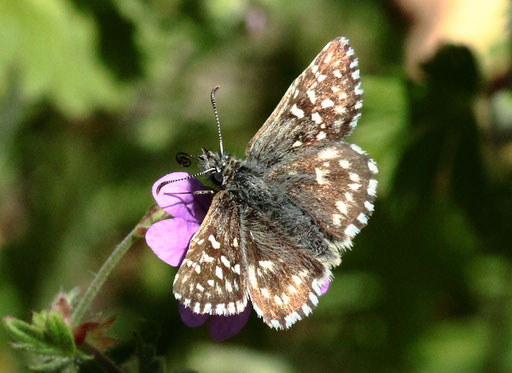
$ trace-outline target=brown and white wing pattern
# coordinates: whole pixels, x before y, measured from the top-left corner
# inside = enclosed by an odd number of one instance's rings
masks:
[[[236,205],[226,191],[222,191],[215,196],[208,212],[198,231],[192,239],[184,260],[175,277],[173,289],[175,297],[186,307],[199,314],[224,315],[231,315],[241,313],[245,308],[248,301],[246,285],[243,273],[244,260],[240,248],[240,222]]]
[[[247,263],[246,270],[247,288],[253,307],[258,315],[269,326],[276,329],[287,329],[296,322],[309,315],[318,303],[321,288],[329,278],[331,274],[329,270],[309,253],[299,247],[294,247],[289,239],[281,236],[276,229],[253,216],[252,221],[248,221],[243,224],[252,228],[245,233],[244,247],[246,252]]]
[[[360,85],[360,75],[357,59],[354,55],[354,51],[345,38],[340,37],[329,42],[306,69],[291,85],[277,107],[247,146],[246,153],[248,159],[256,160],[261,164],[271,165],[280,162],[283,158],[301,152],[309,147],[322,142],[340,141],[354,129],[361,115],[362,99],[363,90]]]
[[[269,177],[278,183],[288,185],[288,191],[293,197],[312,217],[316,225],[326,234],[326,238],[331,241],[340,249],[345,249],[351,247],[353,239],[366,224],[374,209],[373,202],[376,196],[377,181],[376,177],[378,170],[375,162],[358,146],[342,142],[325,144],[311,149],[304,155],[279,164],[270,172]]]

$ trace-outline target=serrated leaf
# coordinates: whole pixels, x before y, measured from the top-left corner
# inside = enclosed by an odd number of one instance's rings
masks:
[[[54,311],[50,311],[47,316],[46,325],[46,332],[49,339],[54,345],[64,353],[69,355],[73,355],[75,351],[75,347],[74,340],[72,334],[67,325],[62,317],[58,312]]]
[[[44,331],[40,328],[29,324],[21,320],[11,317],[5,317],[3,320],[4,325],[9,335],[15,342],[20,343],[36,343],[44,341],[45,337]]]

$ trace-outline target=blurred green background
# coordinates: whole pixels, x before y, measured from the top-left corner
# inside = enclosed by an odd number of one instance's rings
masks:
[[[216,130],[209,100],[210,89],[222,86],[217,96],[226,151],[242,156],[246,144],[268,116],[289,85],[329,40],[341,35],[349,38],[358,55],[365,97],[362,119],[350,140],[365,149],[379,163],[379,189],[376,212],[334,274],[336,278],[313,315],[284,333],[268,329],[253,313],[247,326],[234,339],[214,344],[205,327],[188,328],[181,323],[172,293],[173,269],[157,259],[143,242],[137,243],[118,266],[93,306],[93,312],[118,316],[110,334],[121,339],[110,355],[121,362],[133,351],[135,330],[165,358],[169,371],[186,368],[207,372],[512,372],[512,89],[509,3],[505,0],[357,0],[282,1],[260,0],[0,0],[0,316],[10,315],[29,320],[29,311],[46,308],[58,291],[86,286],[116,244],[131,229],[152,202],[151,185],[160,175],[179,169],[174,156],[179,150],[198,155],[201,147],[218,149]],[[26,371],[26,356],[11,351],[4,329],[0,331],[0,372]]]

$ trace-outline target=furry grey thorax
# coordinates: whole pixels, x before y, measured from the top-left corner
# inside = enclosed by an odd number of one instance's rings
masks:
[[[227,191],[238,206],[240,219],[247,222],[247,227],[252,235],[257,235],[265,226],[258,223],[252,224],[248,222],[263,222],[275,228],[286,241],[296,243],[295,247],[302,247],[324,262],[334,263],[338,261],[338,257],[332,254],[332,250],[329,250],[329,242],[313,220],[307,210],[307,206],[300,206],[296,200],[287,192],[290,186],[282,181],[278,183],[269,178],[265,168],[250,160],[240,160],[228,154],[222,154],[203,149],[203,153],[200,157],[199,164],[201,171],[216,169],[210,175],[210,180],[218,189]]]

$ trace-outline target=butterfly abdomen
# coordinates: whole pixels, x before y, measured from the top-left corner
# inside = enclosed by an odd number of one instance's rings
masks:
[[[269,178],[263,177],[263,171],[256,165],[243,162],[241,166],[235,173],[230,184],[227,189],[238,204],[240,217],[247,222],[256,221],[260,222],[248,228],[257,236],[257,232],[266,226],[272,226],[277,234],[274,238],[278,244],[280,240],[285,240],[315,257],[319,258],[332,256],[330,245],[307,211],[299,205],[290,194],[286,183],[277,183]],[[266,222],[263,226],[261,222]]]

